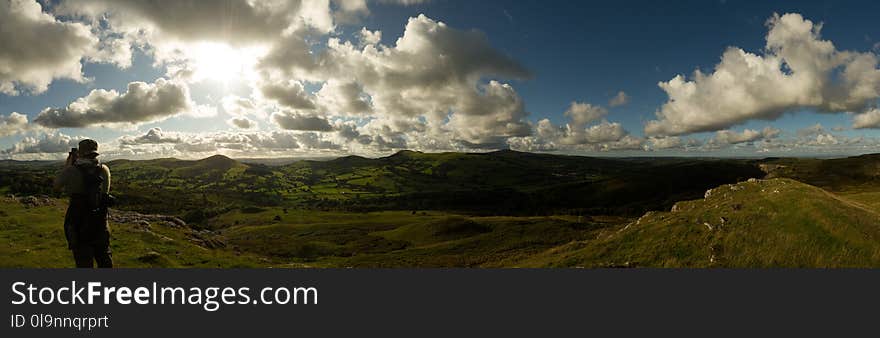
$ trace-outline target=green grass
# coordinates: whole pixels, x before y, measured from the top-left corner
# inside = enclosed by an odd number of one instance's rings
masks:
[[[504,266],[510,262],[561,244],[593,237],[597,230],[619,224],[620,219],[582,220],[578,221],[577,217],[475,217],[436,212],[396,212],[392,211],[363,213],[321,212],[297,210],[285,214],[276,208],[253,212],[236,211],[217,217],[215,226],[222,228],[220,232],[230,243],[240,250],[283,259],[298,266],[329,267],[425,267]]]
[[[190,242],[191,232],[184,229],[171,228],[158,224],[151,224],[152,231],[145,232],[130,224],[111,224],[112,232],[111,246],[116,267],[191,267],[222,268],[272,266],[278,262],[259,256],[226,249],[209,249]],[[63,227],[63,218],[66,202],[57,200],[56,205],[31,208],[27,208],[20,203],[2,199],[0,203],[0,267],[54,268],[65,267],[73,267],[73,260],[64,238]]]

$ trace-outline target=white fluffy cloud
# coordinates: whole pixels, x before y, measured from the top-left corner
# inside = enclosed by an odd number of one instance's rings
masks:
[[[85,137],[76,138],[60,133],[53,134],[46,134],[41,137],[34,137],[28,136],[17,142],[11,147],[1,152],[5,155],[30,154],[56,154],[69,152],[72,147],[77,147],[79,140]]]
[[[620,123],[611,123],[607,121],[602,121],[601,123],[588,127],[583,134],[583,139],[587,143],[593,144],[598,143],[612,142],[620,140],[628,134],[626,130],[625,131]]]
[[[603,119],[608,113],[607,109],[600,106],[581,102],[572,102],[570,107],[562,114],[570,120],[564,126],[557,126],[547,119],[540,120],[534,128],[534,135],[528,136],[511,138],[508,142],[512,149],[532,151],[568,150],[599,151],[628,150],[645,149],[645,139],[630,135],[620,123],[607,121]]]
[[[227,121],[230,125],[240,129],[253,129],[257,127],[257,123],[249,118],[245,117],[235,117]]]
[[[588,124],[598,120],[606,116],[609,113],[606,109],[600,106],[595,106],[588,103],[576,102],[572,102],[569,108],[564,112],[564,116],[568,117],[571,121],[570,125],[572,129],[583,129]]]
[[[17,95],[23,91],[37,94],[45,91],[54,79],[71,79],[75,81],[83,82],[81,60],[95,49],[98,40],[84,24],[57,21],[54,16],[43,12],[40,4],[32,0],[7,0],[0,2],[0,63],[0,94]]]
[[[129,142],[125,140],[141,139],[150,134],[127,136],[120,138],[117,148],[107,150],[103,152],[105,158],[120,157],[148,157],[167,156],[189,158],[207,156],[211,154],[220,153],[238,157],[287,156],[303,155],[324,152],[330,154],[340,154],[343,146],[324,133],[281,131],[255,131],[251,132],[218,132],[196,133],[173,133],[174,142]]]
[[[28,123],[28,119],[26,115],[15,112],[13,112],[6,116],[0,115],[0,137],[3,137],[18,134],[26,131],[32,127]]]
[[[371,103],[360,85],[355,82],[340,82],[336,80],[328,80],[316,94],[318,102],[321,106],[323,111],[333,115],[350,116],[371,114],[373,112]]]
[[[752,129],[746,129],[739,133],[729,130],[723,130],[716,132],[715,137],[709,141],[716,145],[730,145],[753,142],[772,139],[778,137],[781,131],[778,129],[770,127],[766,127],[759,131]]]
[[[753,119],[773,120],[785,113],[804,108],[828,112],[864,111],[870,102],[880,97],[880,73],[877,55],[871,52],[838,51],[831,42],[820,38],[821,25],[805,19],[799,14],[786,14],[781,16],[775,15],[768,22],[769,30],[764,55],[758,55],[733,47],[724,52],[720,62],[709,75],[696,70],[691,81],[680,75],[658,85],[669,95],[669,101],[663,105],[657,113],[657,120],[646,123],[645,130],[646,135],[678,135],[696,132],[721,130]]]
[[[182,141],[181,137],[163,132],[162,129],[157,127],[158,128],[151,128],[146,134],[138,136],[124,136],[119,139],[119,143],[122,145],[153,144],[165,144],[163,143],[174,144],[181,143]]]
[[[191,101],[187,85],[159,78],[155,83],[133,82],[129,84],[126,92],[121,94],[113,90],[93,90],[86,96],[78,99],[63,108],[48,108],[39,113],[34,122],[42,126],[52,128],[73,128],[109,124],[124,124],[135,125],[140,123],[156,121],[182,113],[191,113],[195,115],[217,113],[196,104]]]
[[[853,128],[857,129],[880,128],[880,109],[875,108],[863,113],[855,115],[853,119]]]

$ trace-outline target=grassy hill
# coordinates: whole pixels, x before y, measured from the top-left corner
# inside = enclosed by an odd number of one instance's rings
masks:
[[[598,239],[567,244],[550,250],[520,262],[520,266],[654,267],[880,267],[880,215],[872,208],[843,198],[819,188],[789,179],[769,179],[722,186],[707,192],[704,199],[677,203],[670,212],[652,212],[619,229],[604,232]]]

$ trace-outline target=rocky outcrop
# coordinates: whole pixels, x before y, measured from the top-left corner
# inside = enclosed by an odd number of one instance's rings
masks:
[[[48,206],[52,206],[56,205],[56,200],[50,197],[45,195],[33,196],[27,196],[21,197],[14,195],[10,195],[6,198],[11,201],[16,202],[23,204],[27,208],[39,207]]]
[[[158,224],[175,228],[179,228],[186,227],[187,223],[179,218],[174,216],[151,214],[142,214],[132,211],[116,210],[114,209],[109,211],[109,221],[115,223],[125,223],[138,225],[144,227],[149,228],[151,224]]]
[[[197,230],[189,228],[186,222],[177,217],[167,215],[153,214],[141,214],[136,212],[121,210],[111,210],[108,216],[111,223],[124,224],[130,224],[136,230],[153,234],[167,240],[173,240],[153,231],[153,226],[161,226],[175,228],[180,230],[186,235],[186,239],[196,245],[209,249],[224,248],[226,244],[222,237],[211,231],[207,230]]]

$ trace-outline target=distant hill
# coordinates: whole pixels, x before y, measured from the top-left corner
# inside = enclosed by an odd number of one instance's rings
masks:
[[[786,177],[834,191],[844,191],[859,187],[880,187],[880,154],[870,154],[853,157],[832,159],[808,159],[784,158],[763,160],[758,162],[762,169],[771,177]]]
[[[619,229],[606,231],[595,240],[580,241],[555,248],[521,262],[521,266],[655,267],[880,267],[880,215],[873,209],[859,203],[847,200],[819,188],[789,179],[770,179],[726,185],[707,191],[704,199],[677,203],[669,212],[651,212]]]

